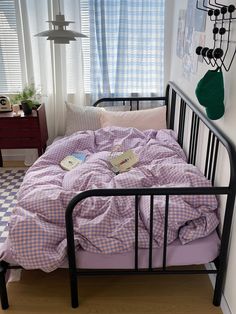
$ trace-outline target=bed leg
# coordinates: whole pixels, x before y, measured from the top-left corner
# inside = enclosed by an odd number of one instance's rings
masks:
[[[223,281],[224,277],[224,273],[218,271],[217,273],[215,287],[214,291],[213,304],[216,306],[220,306],[221,302],[222,294]]]
[[[3,310],[5,310],[9,307],[8,298],[7,292],[6,285],[5,275],[7,270],[7,265],[9,265],[5,262],[3,261],[1,262],[0,263],[0,290],[1,306]]]
[[[74,273],[74,271],[70,271],[70,280],[71,296],[71,304],[72,308],[77,308],[79,306],[78,295],[78,287],[77,278],[77,274],[76,270]]]

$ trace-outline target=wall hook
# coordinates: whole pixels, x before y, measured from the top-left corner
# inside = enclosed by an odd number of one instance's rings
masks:
[[[231,58],[229,58],[229,52],[232,41],[230,41],[231,32],[232,32],[231,26],[232,22],[236,19],[233,15],[233,13],[236,13],[236,8],[234,4],[226,5],[218,2],[215,0],[213,4],[211,0],[196,0],[196,8],[203,11],[207,12],[210,19],[214,23],[212,33],[213,31],[213,47],[202,47],[200,46],[196,48],[196,54],[203,57],[203,59],[207,65],[214,67],[220,68],[224,68],[228,72],[231,67],[236,54],[236,46],[233,54]],[[226,65],[226,60],[229,60],[228,65]],[[208,4],[205,3],[208,1]],[[227,36],[227,39],[224,38]]]

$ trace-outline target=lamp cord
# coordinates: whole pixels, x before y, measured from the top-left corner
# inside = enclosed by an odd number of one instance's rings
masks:
[[[60,0],[58,0],[58,5],[59,11],[59,15],[61,15]]]

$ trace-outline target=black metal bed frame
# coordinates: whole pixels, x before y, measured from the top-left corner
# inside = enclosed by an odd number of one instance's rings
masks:
[[[213,301],[214,306],[220,305],[227,263],[227,258],[236,190],[236,153],[234,146],[228,138],[210,121],[204,115],[192,102],[187,96],[183,94],[175,84],[170,82],[167,87],[165,97],[148,97],[104,98],[97,101],[93,106],[96,106],[101,103],[112,102],[120,102],[125,105],[129,102],[131,111],[135,103],[138,111],[141,101],[164,101],[167,108],[167,120],[168,128],[173,129],[177,125],[178,142],[183,147],[185,132],[186,108],[190,108],[192,117],[191,124],[191,130],[189,135],[188,162],[194,164],[196,163],[200,122],[209,130],[205,162],[205,176],[214,184],[217,165],[217,160],[220,144],[224,146],[228,154],[230,166],[230,178],[228,186],[212,187],[175,187],[115,189],[97,189],[84,191],[74,197],[69,203],[66,209],[65,217],[66,221],[67,243],[71,296],[71,304],[73,308],[79,307],[78,294],[78,279],[77,274],[81,275],[138,274],[152,275],[157,274],[216,274],[216,280]],[[116,196],[134,196],[135,202],[134,259],[134,268],[129,270],[117,269],[77,269],[74,237],[73,216],[73,211],[76,205],[85,198],[92,197],[102,197]],[[221,245],[219,255],[214,262],[217,269],[173,269],[167,267],[167,252],[168,248],[167,241],[168,221],[169,199],[170,195],[226,195],[226,203],[224,221],[221,236]],[[138,228],[139,206],[139,197],[143,195],[150,195],[150,225],[148,266],[146,269],[139,268],[138,251]],[[158,268],[153,268],[153,205],[154,197],[160,195],[165,195],[166,199],[165,206],[164,239],[162,263],[162,267]],[[7,269],[15,268],[2,261],[0,264],[0,293],[2,308],[7,310],[8,304],[7,291],[5,281],[5,276]],[[179,105],[179,115],[176,114],[176,109]],[[176,125],[176,115],[178,117]]]

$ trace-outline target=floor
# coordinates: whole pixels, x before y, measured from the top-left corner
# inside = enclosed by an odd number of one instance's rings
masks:
[[[16,195],[24,176],[26,170],[22,168],[16,168],[12,169],[6,168],[0,168],[0,243],[3,243],[7,237],[8,233],[8,222],[11,215],[12,210],[16,203]]]
[[[79,278],[79,284],[80,306],[78,309],[71,309],[70,304],[68,274],[66,270],[58,270],[48,274],[38,271],[23,271],[21,281],[8,283],[8,289],[10,308],[6,311],[0,310],[0,313],[35,314],[42,313],[46,314],[53,313],[108,314],[168,314],[222,314],[221,308],[213,307],[212,302],[213,292],[211,284],[207,275],[163,276],[131,276],[87,277]]]
[[[79,284],[80,307],[76,309],[70,308],[70,298],[69,291],[68,274],[66,270],[59,270],[48,274],[38,271],[23,271],[21,282],[10,283],[8,288],[10,307],[6,313],[12,313],[23,314],[32,313],[37,314],[42,313],[46,314],[52,313],[107,314],[186,314],[218,314],[222,313],[220,309],[212,305],[212,288],[207,276],[203,275],[199,276],[194,275],[178,276],[145,276],[81,277]]]

